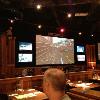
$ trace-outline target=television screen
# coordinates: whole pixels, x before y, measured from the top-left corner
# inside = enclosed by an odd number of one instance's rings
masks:
[[[84,52],[84,46],[79,45],[78,47],[77,45],[77,52]]]
[[[32,54],[28,54],[20,53],[18,55],[18,62],[32,62]]]
[[[52,64],[73,64],[74,62],[74,39],[69,39],[65,38],[55,37],[46,36],[36,35],[36,65],[43,65],[47,64],[45,65]]]
[[[77,55],[77,61],[85,61],[85,55]]]
[[[32,43],[28,42],[19,42],[19,50],[32,50]]]

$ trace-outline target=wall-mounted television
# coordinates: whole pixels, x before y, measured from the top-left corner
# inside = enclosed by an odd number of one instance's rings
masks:
[[[36,65],[49,65],[62,64],[60,65],[69,64],[73,64],[74,62],[74,39],[63,38],[59,37],[54,37],[48,36],[36,35]]]
[[[32,62],[32,54],[23,53],[19,53],[18,56],[18,62]]]
[[[16,48],[16,52],[15,57],[16,67],[33,67],[35,64],[35,43],[32,43],[35,41],[33,37],[33,40],[29,38],[16,38],[16,46],[15,44]]]
[[[77,45],[77,53],[84,53],[85,51],[85,47],[82,45]]]
[[[19,42],[19,50],[32,50],[32,42]]]
[[[77,55],[77,61],[80,62],[84,62],[85,60],[85,55]]]

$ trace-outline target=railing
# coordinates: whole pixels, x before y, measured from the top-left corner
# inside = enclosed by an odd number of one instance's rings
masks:
[[[15,78],[6,78],[6,79],[0,79],[0,93],[8,93],[16,90],[17,88],[23,88],[24,89],[32,88],[34,83],[36,83],[38,81],[42,80],[43,75],[36,75],[37,76],[15,77]],[[37,85],[38,85],[38,84]],[[37,87],[38,87],[38,86]]]

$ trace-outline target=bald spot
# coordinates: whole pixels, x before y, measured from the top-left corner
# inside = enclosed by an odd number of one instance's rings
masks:
[[[51,68],[47,70],[44,74],[44,78],[49,81],[52,85],[53,88],[58,91],[64,91],[65,89],[66,82],[66,78],[65,74],[62,70],[54,68]]]

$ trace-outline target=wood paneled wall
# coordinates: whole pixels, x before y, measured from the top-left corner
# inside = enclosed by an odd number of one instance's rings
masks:
[[[1,69],[0,67],[1,73],[5,74],[3,73],[12,73],[13,72],[15,67],[14,68],[15,64],[15,39],[16,38],[12,37],[12,33],[10,29],[8,30],[0,36],[0,45],[1,43],[0,53],[1,57],[0,55],[1,59],[0,60]],[[8,34],[9,31],[9,36]]]
[[[93,73],[91,72],[93,71],[81,71],[79,72],[70,72],[65,75],[67,75],[67,79],[69,79],[73,82],[78,81],[86,81],[92,78]]]
[[[86,45],[86,52],[87,64],[87,69],[90,69],[88,68],[92,69],[96,68],[96,55],[95,48],[96,50],[95,45]]]

